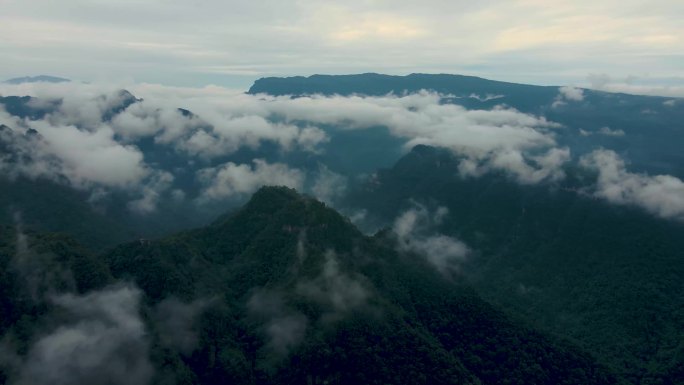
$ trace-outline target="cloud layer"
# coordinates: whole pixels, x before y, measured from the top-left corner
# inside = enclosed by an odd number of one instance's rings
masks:
[[[10,176],[44,177],[92,192],[95,199],[110,190],[127,191],[131,198],[128,209],[144,215],[153,212],[162,198],[168,196],[183,198],[187,192],[176,189],[176,181],[190,171],[203,188],[199,202],[223,199],[252,192],[264,184],[280,184],[300,189],[306,186],[321,199],[331,201],[345,189],[345,178],[322,166],[317,170],[303,170],[260,158],[229,160],[239,151],[247,150],[257,152],[265,148],[275,148],[279,154],[296,153],[322,154],[335,131],[364,130],[386,126],[391,135],[404,140],[407,149],[417,144],[429,144],[448,148],[464,157],[463,175],[480,175],[491,170],[504,170],[523,183],[562,179],[560,168],[569,158],[568,150],[555,148],[554,130],[558,125],[543,118],[522,113],[510,108],[498,107],[491,110],[468,110],[456,105],[444,104],[440,95],[426,92],[399,96],[368,97],[314,96],[298,98],[248,95],[217,87],[195,89],[139,84],[132,88],[139,98],[113,85],[67,83],[53,84],[0,85],[0,91],[27,94],[35,97],[29,105],[48,111],[42,118],[17,118],[0,111],[0,121],[12,129],[1,132],[4,143],[14,155],[0,159],[0,170]],[[176,158],[174,169],[159,163],[154,156],[167,152]],[[30,131],[38,135],[25,135]]]

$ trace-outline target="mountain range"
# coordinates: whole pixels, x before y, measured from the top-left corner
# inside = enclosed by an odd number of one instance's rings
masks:
[[[681,235],[684,230],[684,160],[678,144],[684,139],[684,99],[606,93],[582,88],[516,84],[458,75],[361,75],[261,78],[243,95],[220,91],[141,88],[132,91],[78,83],[37,84],[33,95],[0,95],[0,321],[0,382],[7,383],[170,383],[259,383],[679,384],[684,383],[684,292],[680,283],[684,270]]]

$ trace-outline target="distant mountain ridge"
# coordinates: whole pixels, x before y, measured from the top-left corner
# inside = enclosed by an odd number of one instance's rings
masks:
[[[71,80],[69,79],[58,77],[46,75],[39,75],[37,76],[33,76],[19,77],[6,80],[2,83],[17,85],[15,84],[44,82],[49,83],[56,83],[71,82]]]

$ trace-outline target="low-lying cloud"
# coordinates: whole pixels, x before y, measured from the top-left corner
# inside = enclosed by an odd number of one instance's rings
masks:
[[[332,249],[325,252],[325,262],[322,267],[320,275],[311,280],[306,280],[297,284],[296,291],[298,294],[322,305],[328,308],[328,312],[321,317],[325,321],[331,321],[337,319],[342,316],[347,312],[364,304],[370,295],[369,291],[365,286],[361,277],[354,277],[342,271],[340,267],[337,255]]]
[[[162,346],[173,349],[185,355],[189,355],[197,348],[199,343],[198,329],[198,319],[212,302],[211,300],[205,300],[201,299],[186,303],[181,301],[176,298],[167,298],[158,304],[154,309],[153,316],[159,335]]]
[[[149,344],[144,324],[139,315],[141,292],[133,286],[118,285],[82,296],[67,294],[54,297],[53,303],[67,312],[71,319],[39,339],[31,346],[15,380],[15,384],[96,384],[100,383],[141,385],[149,383],[155,371],[149,359]]]
[[[568,86],[564,86],[559,88],[559,93],[552,104],[552,108],[557,108],[572,102],[580,102],[584,100],[584,90],[580,88]]]
[[[540,117],[522,113],[508,107],[496,107],[490,110],[469,110],[457,105],[444,103],[441,95],[428,92],[370,97],[316,95],[296,98],[246,94],[217,87],[194,89],[138,84],[131,87],[136,96],[113,85],[71,83],[40,83],[0,87],[0,92],[34,95],[30,107],[47,111],[44,116],[19,118],[0,112],[0,122],[11,128],[0,133],[3,144],[11,154],[0,157],[0,173],[13,177],[45,178],[90,192],[93,197],[105,196],[111,191],[125,192],[130,198],[128,209],[139,214],[153,213],[163,197],[184,197],[187,191],[178,173],[195,173],[202,187],[198,202],[228,198],[253,191],[262,184],[278,184],[311,190],[313,194],[328,202],[335,200],[344,187],[344,177],[328,169],[297,169],[283,163],[283,154],[295,151],[314,157],[324,153],[332,135],[341,130],[363,130],[386,126],[390,135],[404,140],[406,149],[422,144],[448,148],[463,157],[462,175],[477,176],[490,171],[505,171],[523,184],[562,179],[562,165],[570,158],[568,149],[557,148],[554,131],[559,125]],[[240,149],[250,149],[254,159],[235,155]],[[566,90],[566,97],[577,99],[576,91]],[[482,100],[496,100],[500,95],[485,95]]]
[[[247,307],[251,315],[256,318],[262,320],[263,324],[262,331],[266,339],[266,349],[281,356],[286,356],[291,350],[296,348],[303,340],[308,326],[308,320],[306,316],[288,306],[281,295],[277,292],[264,290],[257,290],[252,294],[247,303]]]
[[[281,185],[301,190],[305,179],[305,174],[301,170],[289,168],[286,164],[280,163],[270,164],[261,159],[255,159],[252,165],[242,164],[237,164],[230,162],[214,168],[203,169],[198,172],[198,179],[205,187],[200,197],[201,200],[216,200],[228,198],[241,194],[251,193],[265,185]]]
[[[441,234],[434,235],[435,228],[440,225],[448,214],[448,209],[444,207],[438,207],[433,214],[423,206],[419,205],[402,213],[394,222],[393,230],[397,237],[400,250],[415,253],[425,257],[440,273],[445,274],[458,269],[460,263],[464,261],[471,252],[469,247],[461,241],[452,237]]]
[[[593,194],[610,202],[618,204],[629,204],[638,206],[660,217],[669,219],[684,220],[684,181],[669,175],[661,175],[651,176],[644,174],[632,173],[627,170],[625,162],[615,151],[600,149],[582,157],[580,162],[582,166],[598,171],[598,177]]]
[[[580,135],[582,136],[586,136],[599,135],[617,137],[621,137],[626,135],[625,131],[618,129],[612,129],[609,127],[605,126],[595,131],[588,131],[583,129],[579,129]]]

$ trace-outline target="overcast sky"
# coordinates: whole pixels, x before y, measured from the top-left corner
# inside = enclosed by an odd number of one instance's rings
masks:
[[[495,79],[542,84],[590,85],[608,82],[647,87],[684,87],[684,0],[483,0],[479,1],[449,0],[348,0],[344,2],[309,0],[234,1],[230,0],[0,0],[0,78],[46,74],[90,81],[107,80],[145,82],[190,86],[213,84],[245,88],[257,77],[270,76],[373,72],[404,74],[415,72],[471,74]]]

